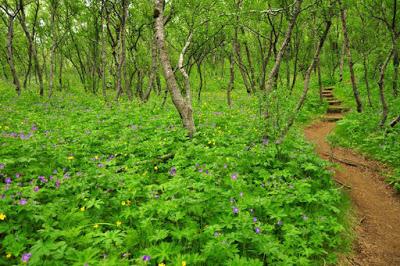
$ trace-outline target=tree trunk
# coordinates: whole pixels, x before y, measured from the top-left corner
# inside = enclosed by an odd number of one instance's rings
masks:
[[[312,71],[318,63],[320,56],[321,51],[323,47],[327,36],[331,27],[332,23],[330,20],[326,22],[326,26],[322,36],[321,37],[318,45],[315,52],[314,57],[312,61],[305,74],[304,87],[302,95],[295,109],[286,126],[282,132],[280,136],[276,142],[278,144],[282,143],[288,133],[290,129],[294,123],[296,118],[304,104],[306,100],[308,93],[309,89],[309,85]]]
[[[250,84],[248,78],[247,72],[245,68],[241,54],[241,47],[238,38],[238,32],[236,28],[235,32],[234,43],[234,47],[238,65],[239,66],[239,70],[241,74],[247,93],[250,94],[252,93],[252,89]]]
[[[344,68],[344,64],[346,52],[346,44],[344,40],[343,42],[340,56],[339,73],[339,82],[342,82],[343,80]]]
[[[395,41],[394,45],[393,60],[393,81],[392,85],[393,89],[393,94],[397,99],[398,93],[398,85],[399,67],[400,62],[399,57],[399,55],[397,47],[397,43]]]
[[[290,41],[291,36],[298,16],[300,12],[303,0],[296,0],[294,12],[290,22],[289,27],[286,33],[284,40],[280,49],[276,57],[275,63],[269,75],[269,77],[267,83],[266,90],[269,91],[276,85],[276,81],[278,76],[281,63],[283,56]]]
[[[55,65],[56,52],[57,40],[56,27],[55,23],[57,8],[57,1],[51,1],[51,26],[51,40],[52,40],[50,56],[50,62],[49,83],[49,97],[51,97],[53,92],[54,83]]]
[[[343,34],[344,35],[345,49],[346,50],[349,63],[349,66],[351,78],[352,87],[354,96],[357,106],[357,110],[360,114],[362,111],[362,104],[356,82],[353,66],[352,53],[351,55],[350,43],[347,28],[346,16],[346,12],[344,8],[341,0],[339,0],[341,17]]]
[[[378,83],[379,87],[379,91],[380,99],[382,107],[382,117],[380,123],[380,127],[384,127],[385,124],[387,119],[388,113],[388,106],[385,98],[384,85],[384,81],[386,69],[391,58],[394,52],[395,47],[392,47],[391,51],[382,65],[380,69],[380,78]]]
[[[151,92],[156,86],[156,77],[158,68],[157,55],[157,45],[155,33],[154,34],[151,46],[151,55],[152,57],[150,74],[148,87],[146,92],[144,94],[142,100],[146,103],[149,99]]]
[[[155,4],[154,17],[156,19],[155,26],[157,41],[158,48],[160,53],[160,61],[163,67],[165,79],[174,104],[181,117],[184,127],[188,130],[188,134],[191,139],[196,131],[193,116],[193,112],[192,107],[190,101],[185,100],[180,91],[178,85],[176,78],[171,65],[167,48],[165,45],[164,20],[164,0],[155,0]]]
[[[8,14],[8,25],[7,46],[7,60],[13,77],[13,81],[17,93],[19,97],[21,93],[21,87],[17,72],[15,67],[14,60],[13,37],[14,39],[14,21],[16,14],[10,15],[12,14]]]
[[[234,85],[235,77],[234,60],[233,52],[230,57],[230,78],[227,90],[227,98],[228,106],[231,107],[232,105],[231,93],[233,89]]]
[[[317,66],[317,70],[318,80],[319,90],[320,100],[322,103],[323,99],[323,93],[322,95],[323,87],[322,80],[321,69],[320,58],[318,57]]]
[[[117,78],[116,83],[117,93],[116,100],[117,102],[119,98],[123,92],[123,71],[125,67],[126,61],[126,37],[125,39],[126,33],[126,23],[128,16],[129,7],[129,3],[128,0],[122,0],[122,11],[123,13],[121,17],[120,36],[120,41],[119,46],[120,50],[119,53],[119,57],[117,69]],[[128,96],[131,100],[132,95],[128,95]]]
[[[372,107],[371,95],[369,83],[368,71],[367,58],[367,54],[366,56],[364,53],[363,58],[364,76],[366,88],[367,90],[367,94],[369,106]]]
[[[202,101],[201,100],[201,96],[203,85],[203,76],[201,66],[201,62],[197,62],[196,65],[197,63],[197,69],[199,76],[199,80],[198,97],[198,102]]]

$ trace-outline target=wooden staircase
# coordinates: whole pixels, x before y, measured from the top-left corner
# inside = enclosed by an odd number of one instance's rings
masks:
[[[327,113],[322,119],[322,121],[327,122],[336,122],[342,119],[343,113],[347,112],[351,109],[343,107],[342,108],[342,103],[341,101],[336,99],[333,93],[334,87],[327,87],[323,89],[322,93],[322,97],[328,102],[329,106],[327,112]]]

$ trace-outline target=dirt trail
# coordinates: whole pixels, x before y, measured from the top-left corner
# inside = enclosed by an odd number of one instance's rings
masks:
[[[339,168],[335,169],[335,179],[349,194],[352,201],[352,204],[357,216],[356,224],[354,228],[356,236],[353,255],[341,261],[340,265],[352,265],[373,266],[377,265],[388,266],[400,266],[400,197],[395,194],[394,190],[385,183],[382,174],[384,167],[377,162],[369,160],[362,156],[348,149],[338,148],[332,148],[328,143],[326,138],[335,126],[337,121],[341,119],[343,112],[348,111],[341,107],[341,102],[335,99],[332,92],[333,88],[326,88],[322,96],[328,101],[330,106],[327,114],[322,120],[317,122],[305,129],[305,134],[307,139],[316,144],[316,150],[321,157],[338,164]]]

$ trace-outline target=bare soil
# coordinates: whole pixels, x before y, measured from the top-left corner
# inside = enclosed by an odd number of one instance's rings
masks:
[[[385,183],[383,173],[387,172],[388,168],[377,162],[369,159],[351,150],[342,148],[333,147],[327,142],[326,138],[334,128],[336,124],[334,121],[330,122],[323,119],[313,124],[305,129],[305,134],[307,139],[315,144],[317,153],[324,159],[335,163],[339,166],[333,169],[336,182],[346,190],[352,202],[352,206],[356,215],[354,229],[356,237],[353,246],[353,254],[340,260],[340,265],[352,265],[373,266],[377,265],[388,266],[400,266],[400,197],[389,185]],[[335,114],[335,117],[340,116],[343,114]]]

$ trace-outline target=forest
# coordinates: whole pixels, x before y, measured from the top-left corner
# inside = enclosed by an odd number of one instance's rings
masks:
[[[400,265],[400,81],[400,2],[395,0],[107,0],[0,0],[0,265],[106,265],[141,265],[176,266],[205,265]]]

